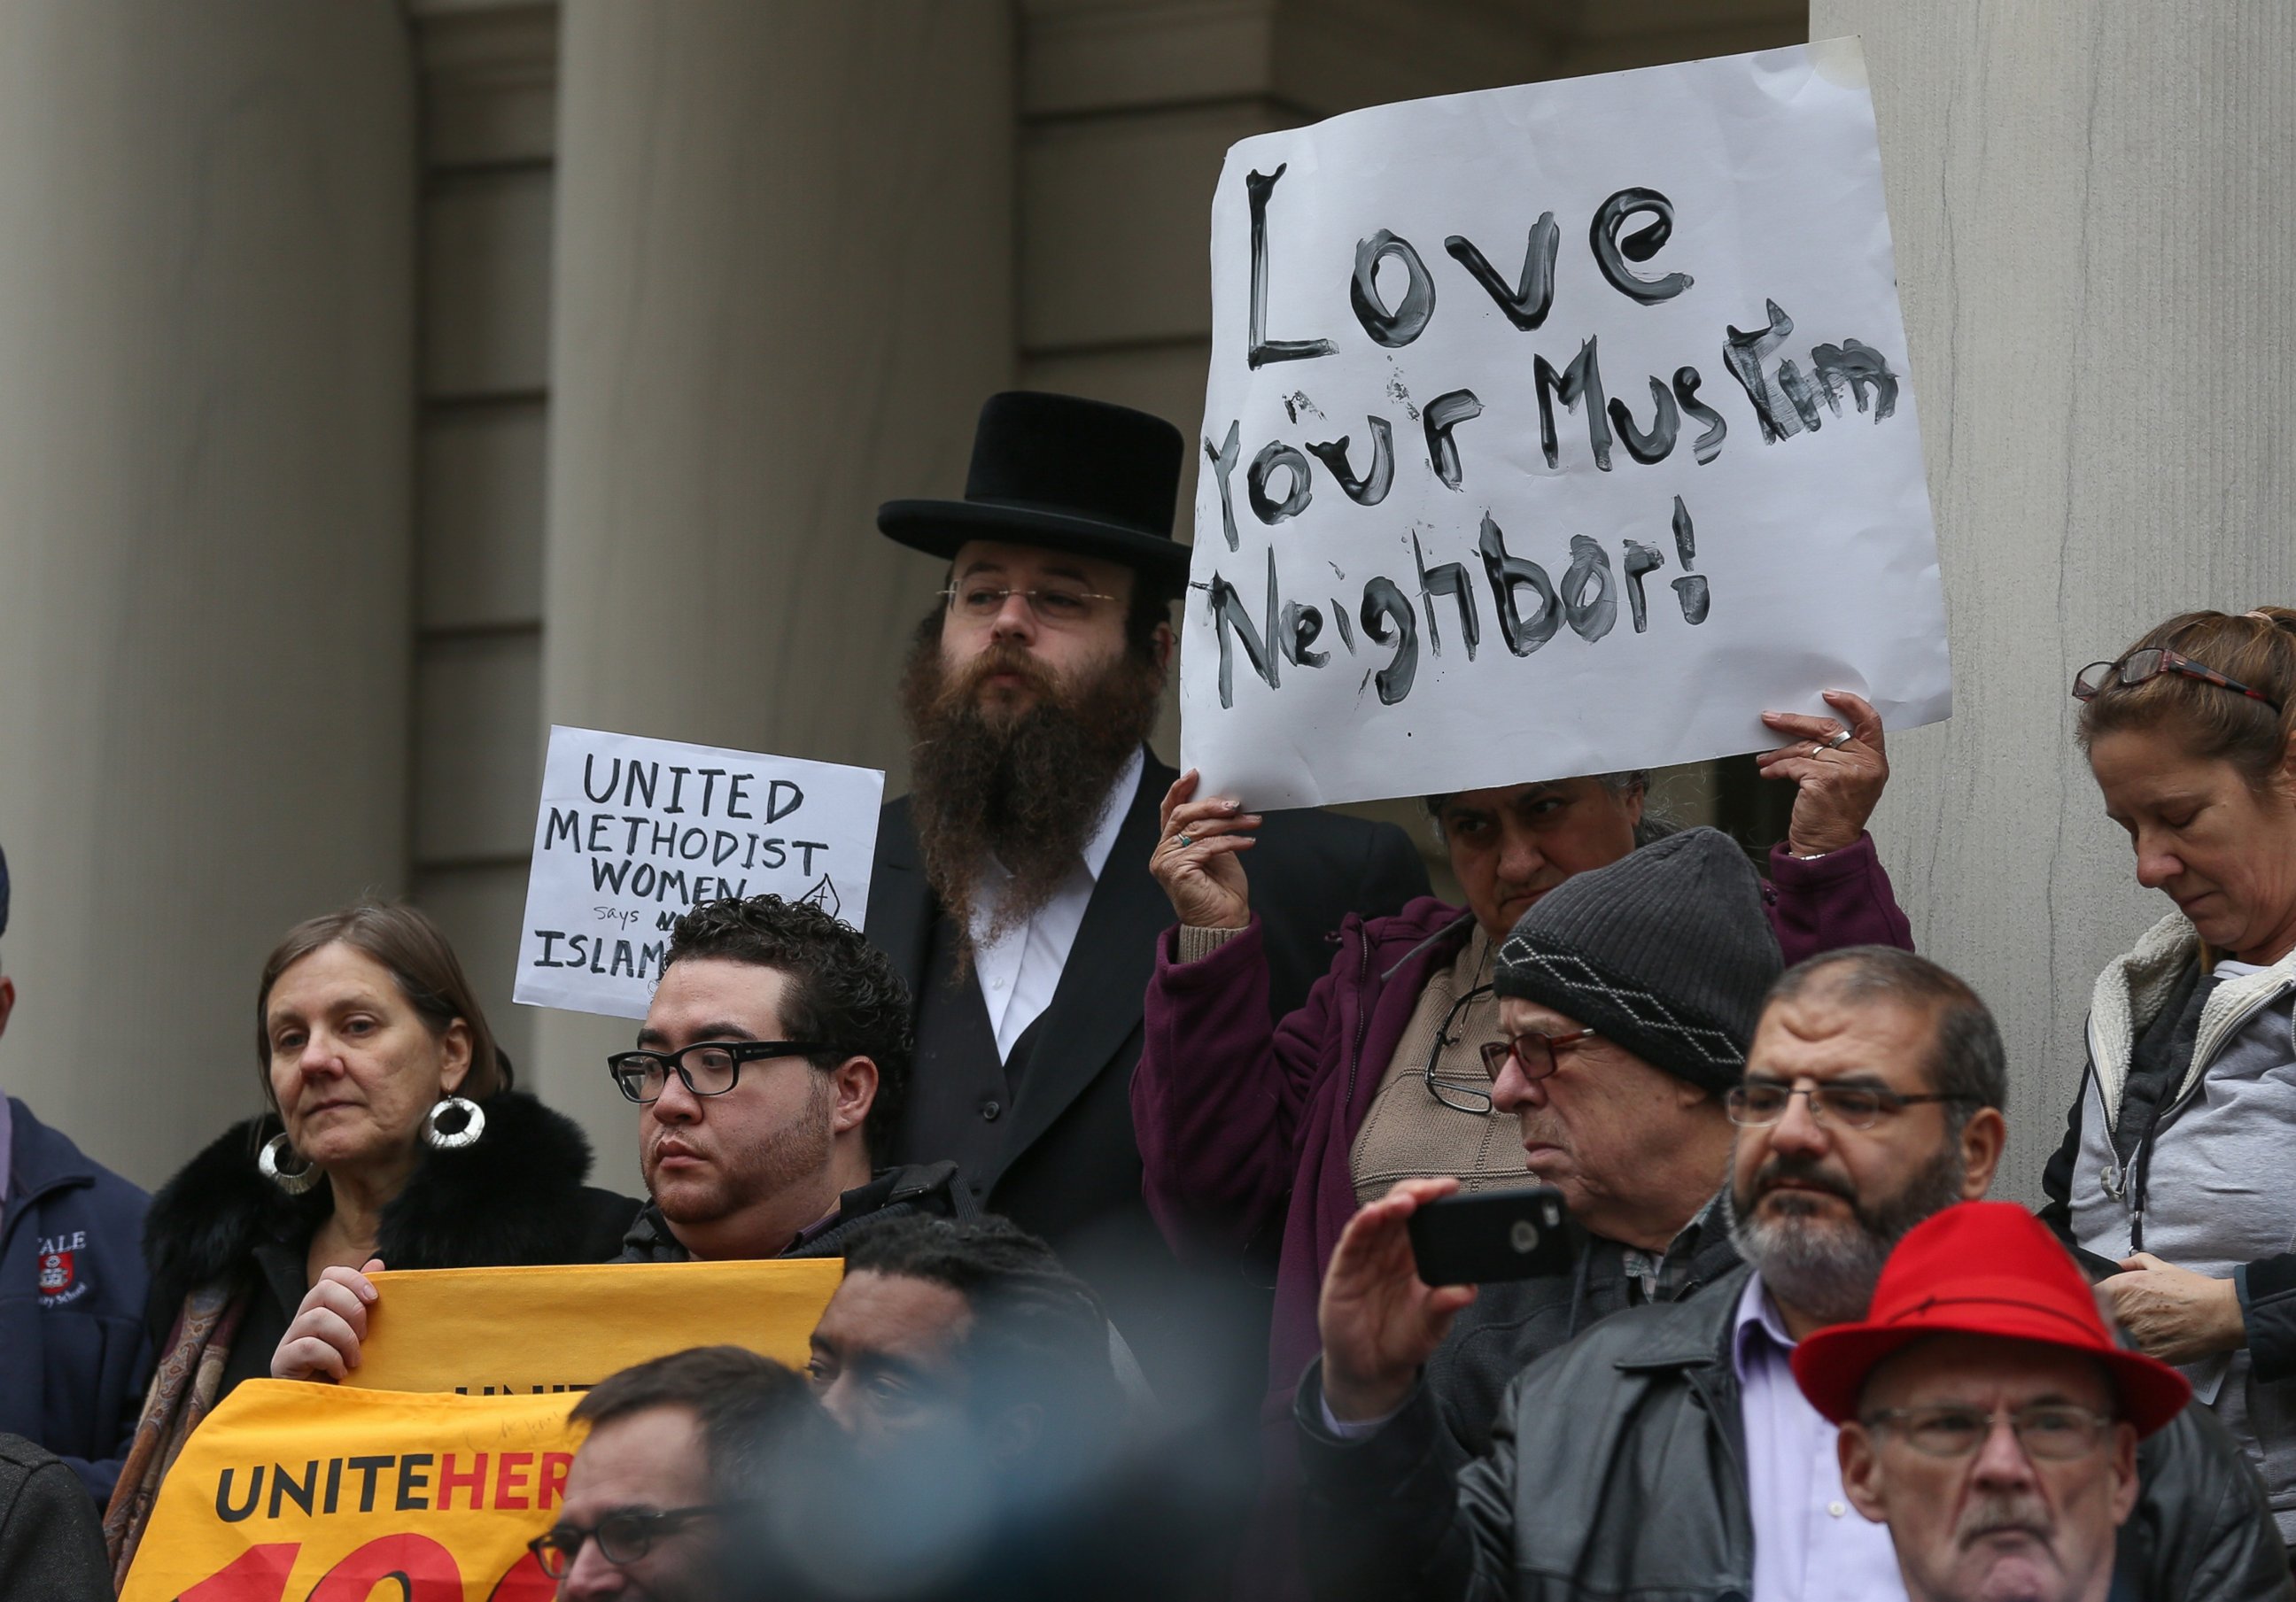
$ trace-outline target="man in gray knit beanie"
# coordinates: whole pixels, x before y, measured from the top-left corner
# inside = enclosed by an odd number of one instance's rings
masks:
[[[1766,994],[1783,964],[1763,907],[1761,881],[1742,850],[1718,831],[1699,828],[1659,839],[1606,867],[1573,877],[1534,904],[1496,952],[1495,983],[1506,1044],[1494,1048],[1494,1106],[1518,1116],[1529,1176],[1557,1188],[1586,1237],[1579,1271],[1565,1279],[1489,1286],[1447,1343],[1445,1332],[1471,1292],[1437,1289],[1442,1317],[1423,1326],[1382,1316],[1381,1286],[1414,1284],[1407,1245],[1398,1260],[1375,1263],[1343,1246],[1324,1287],[1323,1396],[1337,1423],[1379,1419],[1398,1408],[1421,1375],[1470,1451],[1494,1412],[1499,1390],[1527,1359],[1618,1308],[1680,1296],[1736,1263],[1718,1198],[1729,1172],[1734,1134],[1723,1099],[1741,1077]],[[1406,1181],[1357,1217],[1349,1233],[1407,1196],[1398,1217],[1456,1187],[1451,1180]],[[1350,1289],[1350,1270],[1367,1269],[1360,1293]]]
[[[1534,905],[1496,953],[1494,988],[1503,1001],[1502,1013],[1528,1020],[1534,1009],[1505,1007],[1505,1001],[1535,1003],[1537,1010],[1566,1017],[1656,1067],[1718,1096],[1740,1079],[1765,994],[1784,968],[1778,945],[1764,912],[1760,880],[1744,854],[1724,834],[1702,827],[1663,838],[1596,871],[1569,880]],[[1530,1025],[1506,1024],[1511,1037]]]

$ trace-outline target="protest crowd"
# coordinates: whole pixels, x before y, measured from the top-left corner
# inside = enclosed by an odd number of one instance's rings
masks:
[[[2096,977],[2084,1076],[2038,1214],[1986,1197],[2005,1140],[2010,1061],[1972,985],[1921,956],[1865,826],[1890,777],[1881,719],[1857,695],[1830,694],[1836,718],[1777,713],[1765,773],[1794,790],[1790,829],[1761,871],[1722,833],[1669,823],[1636,771],[1426,797],[1467,904],[1439,902],[1398,829],[1308,810],[1255,815],[1149,749],[1186,560],[1170,533],[1182,438],[1144,413],[1047,394],[1005,394],[985,407],[965,500],[888,503],[882,532],[947,562],[901,682],[916,752],[913,793],[886,807],[864,930],[775,895],[703,901],[680,917],[634,1045],[601,1065],[631,1106],[644,1198],[587,1186],[592,1153],[577,1126],[521,1090],[451,946],[413,907],[359,903],[297,925],[253,978],[257,1114],[226,1126],[149,1202],[12,1099],[0,1104],[5,1273],[0,1315],[0,1596],[111,1597],[192,1432],[246,1380],[333,1383],[359,1366],[382,1270],[841,1258],[804,1373],[735,1346],[696,1346],[626,1369],[572,1402],[584,1436],[533,1564],[562,1598],[2063,1598],[2288,1597],[2296,1515],[2296,1189],[2274,1153],[2296,1115],[2296,609],[2176,615],[2070,677],[2097,791],[2173,911]],[[1440,1273],[1420,1254],[1495,1215],[1517,1254],[1540,1235],[1523,1197],[1559,1206],[1523,1272]]]
[[[2170,905],[2152,927],[2117,930],[2085,1028],[2085,1062],[2037,1209],[2000,1179],[2046,1064],[2013,1059],[1983,986],[1918,951],[1870,831],[1890,781],[1890,731],[1945,716],[1951,676],[1885,225],[1839,263],[1793,212],[1882,214],[1856,47],[1758,58],[1696,117],[1740,140],[1753,207],[1726,229],[1640,180],[1529,225],[1519,277],[1485,217],[1384,212],[1371,227],[1315,197],[1386,170],[1392,123],[1334,118],[1323,154],[1239,143],[1222,178],[1200,539],[1175,535],[1189,443],[1162,418],[1037,389],[981,405],[963,497],[882,505],[878,533],[934,560],[897,680],[910,790],[877,815],[865,905],[748,880],[836,851],[803,819],[800,784],[613,757],[589,808],[553,811],[554,728],[541,858],[560,848],[615,929],[533,928],[520,1001],[578,1006],[591,978],[624,984],[626,1034],[588,1067],[512,1061],[459,952],[424,911],[387,899],[299,907],[253,972],[224,963],[201,983],[251,1000],[255,1075],[186,1135],[188,1161],[154,1193],[92,1161],[18,1097],[0,1097],[0,1602],[2296,1602],[2296,609],[2178,610],[2064,662],[2090,789]],[[1759,777],[1782,799],[1783,838],[1759,852],[1670,815],[1649,766],[1754,742]],[[1857,524],[1844,545],[1889,582],[1788,600],[1810,634],[1778,645],[1796,520]],[[1635,322],[1703,278],[1724,323],[1704,375]],[[8,958],[45,937],[0,854],[0,1065],[16,999]],[[341,1420],[397,1409],[493,1433],[383,1451]],[[1186,630],[1190,728],[1244,707],[1177,768],[1154,748]],[[1472,96],[1429,101],[1439,150],[1526,143]],[[1457,902],[1404,828],[1308,803],[1418,795]],[[313,1514],[359,1524],[357,1558],[291,1587]],[[1410,476],[1352,578],[1319,538]],[[1353,260],[1338,302],[1270,298],[1277,265]],[[603,1073],[626,1120],[602,1152],[562,1089]],[[531,1384],[521,1364],[562,1348],[636,1345],[592,1371]],[[1538,498],[1575,472],[1626,485],[1615,517]],[[1674,744],[1611,726],[1635,698],[1680,697]],[[1800,276],[1757,284],[1718,233],[1770,240]],[[1562,282],[1577,356],[1494,337],[1542,328]],[[467,1581],[447,1541],[480,1527],[504,1549]],[[1419,437],[1336,396],[1370,376]],[[1251,389],[1263,366],[1332,360],[1302,389]],[[490,1296],[562,1308],[555,1323],[487,1318]],[[749,645],[739,624],[693,630],[672,649]],[[390,1381],[413,1353],[454,1380]],[[1840,682],[1814,664],[1903,664]]]

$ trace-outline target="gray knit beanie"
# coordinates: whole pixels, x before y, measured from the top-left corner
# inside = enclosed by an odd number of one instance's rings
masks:
[[[1781,953],[1764,907],[1761,881],[1746,856],[1725,834],[1700,827],[1657,840],[1601,869],[1580,873],[1543,896],[1521,919],[1496,954],[1494,989],[1499,996],[1533,1001],[1579,1022],[1654,1067],[1718,1094],[1739,1082],[1766,993],[1783,969]]]

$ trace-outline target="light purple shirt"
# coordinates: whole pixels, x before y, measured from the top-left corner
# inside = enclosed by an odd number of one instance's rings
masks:
[[[1742,1416],[1746,1443],[1749,1502],[1754,1537],[1753,1602],[1903,1602],[1906,1595],[1887,1526],[1869,1522],[1849,1503],[1841,1485],[1835,1427],[1805,1399],[1789,1368],[1793,1342],[1756,1272],[1739,1300],[1733,1336],[1733,1361],[1742,1389]]]

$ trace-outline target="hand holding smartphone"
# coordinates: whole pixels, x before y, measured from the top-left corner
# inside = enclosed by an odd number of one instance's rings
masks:
[[[1450,1196],[1419,1206],[1406,1222],[1419,1278],[1428,1286],[1437,1286],[1516,1280],[1567,1271],[1574,1256],[1560,1192],[1551,1187],[1535,1186],[1521,1189]]]

